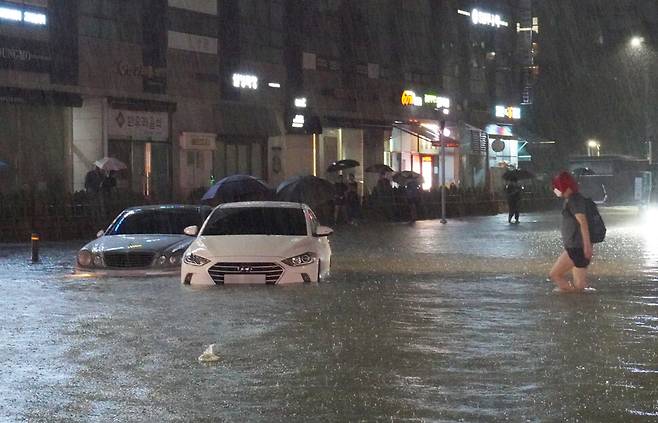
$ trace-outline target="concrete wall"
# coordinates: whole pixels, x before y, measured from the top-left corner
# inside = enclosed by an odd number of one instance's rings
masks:
[[[87,172],[93,168],[93,162],[105,156],[106,150],[106,141],[105,137],[103,113],[105,100],[100,98],[89,98],[84,100],[83,106],[79,108],[73,108],[72,119],[72,146],[73,184],[73,191],[84,190],[84,180]]]

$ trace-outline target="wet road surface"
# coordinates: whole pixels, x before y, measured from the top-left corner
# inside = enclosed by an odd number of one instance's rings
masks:
[[[603,209],[609,229],[607,241],[596,247],[591,276],[596,293],[575,295],[554,294],[545,276],[560,250],[557,213],[523,215],[521,225],[508,225],[504,215],[451,221],[445,227],[437,221],[340,227],[331,242],[334,251],[332,279],[324,283],[283,287],[275,286],[193,288],[180,285],[176,278],[89,279],[71,276],[75,251],[85,242],[44,245],[41,264],[28,265],[29,251],[25,245],[0,246],[0,335],[0,421],[62,422],[77,421],[287,421],[656,421],[658,410],[658,218],[644,216],[635,209]],[[221,360],[214,364],[198,363],[197,358],[210,343],[218,344]]]

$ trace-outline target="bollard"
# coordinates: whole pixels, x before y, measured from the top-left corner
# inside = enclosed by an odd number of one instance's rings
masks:
[[[31,235],[32,258],[32,262],[35,263],[39,261],[39,244],[40,238],[38,233],[34,232]]]

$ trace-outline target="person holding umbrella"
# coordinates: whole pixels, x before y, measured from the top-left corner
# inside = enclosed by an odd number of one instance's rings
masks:
[[[530,179],[534,178],[534,174],[524,169],[509,169],[503,175],[503,179],[508,182],[505,188],[505,193],[507,197],[509,211],[508,220],[510,224],[513,216],[515,219],[515,223],[519,223],[519,210],[523,188],[522,186],[518,184],[518,181],[524,179]]]
[[[505,187],[505,193],[507,197],[508,209],[508,223],[512,223],[512,219],[514,216],[515,223],[519,224],[520,204],[521,200],[522,188],[518,183],[517,177],[511,177]]]

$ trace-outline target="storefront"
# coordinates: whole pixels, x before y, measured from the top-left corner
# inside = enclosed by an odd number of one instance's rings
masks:
[[[213,162],[213,176],[215,180],[235,174],[248,174],[257,178],[266,179],[268,174],[267,149],[269,137],[276,136],[280,133],[275,113],[272,109],[262,106],[243,104],[235,102],[225,102],[216,106],[215,115],[215,120],[217,131],[217,139]]]
[[[485,128],[489,139],[489,146],[488,159],[490,168],[505,168],[509,167],[518,168],[519,162],[519,141],[513,132],[511,125],[490,124]]]
[[[107,155],[118,159],[127,165],[128,169],[118,174],[117,185],[119,190],[124,189],[155,199],[168,199],[171,195],[171,156],[172,152],[169,128],[169,113],[164,111],[150,111],[109,108],[107,122],[108,132]]]
[[[5,192],[22,189],[33,189],[58,193],[66,192],[70,190],[72,176],[70,170],[71,115],[73,108],[81,106],[81,99],[79,95],[60,92],[0,87],[0,159],[10,166],[11,172],[0,172],[0,190]]]
[[[213,156],[217,150],[216,143],[216,134],[206,133],[182,132],[179,137],[179,144],[181,151],[179,157],[179,164],[180,174],[179,187],[184,198],[187,198],[193,191],[209,187],[213,176]]]
[[[387,150],[388,164],[396,171],[411,171],[421,174],[423,178],[422,189],[427,190],[441,185],[440,170],[441,163],[438,125],[436,121],[424,121],[422,122],[398,123],[393,125],[389,145]],[[446,126],[440,142],[445,142],[445,170],[446,185],[460,184],[459,169],[459,146],[456,140],[452,138],[454,130],[450,126]]]

